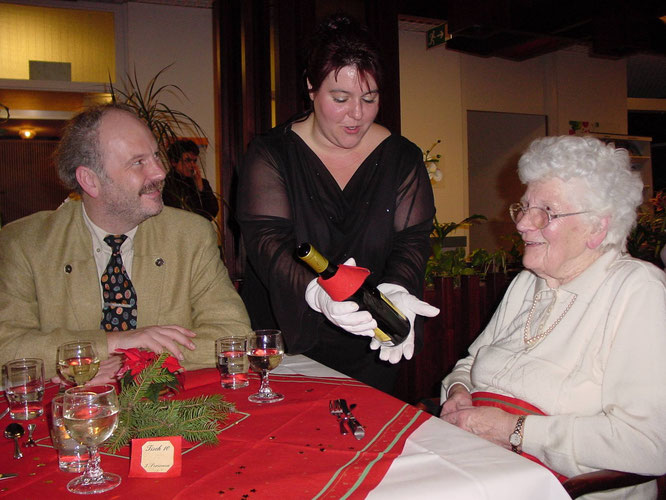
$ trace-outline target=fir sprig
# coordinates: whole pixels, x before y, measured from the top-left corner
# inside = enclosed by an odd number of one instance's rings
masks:
[[[186,400],[159,401],[156,396],[163,387],[178,388],[178,383],[174,374],[164,367],[164,363],[168,357],[169,353],[163,353],[134,376],[128,371],[121,381],[121,392],[119,396],[120,413],[117,429],[105,445],[109,451],[114,452],[127,445],[132,439],[180,435],[189,442],[200,442],[211,445],[216,443],[221,421],[225,420],[228,414],[235,410],[234,404],[225,401],[220,394],[198,397]]]

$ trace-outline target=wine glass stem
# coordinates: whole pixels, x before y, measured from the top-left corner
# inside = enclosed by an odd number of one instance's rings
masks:
[[[261,377],[261,383],[259,391],[259,393],[264,394],[272,394],[272,390],[269,386],[269,371],[267,370],[262,370]]]
[[[100,458],[97,446],[89,446],[89,458],[84,475],[88,481],[93,482],[97,482],[102,480],[103,472],[102,468],[100,466]]]

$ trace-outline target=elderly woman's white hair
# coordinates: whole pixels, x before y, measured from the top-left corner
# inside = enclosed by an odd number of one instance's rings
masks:
[[[555,177],[565,181],[572,179],[581,179],[586,188],[582,199],[570,200],[580,204],[580,209],[590,211],[588,215],[594,223],[604,216],[610,216],[607,235],[600,248],[605,251],[613,247],[622,250],[626,249],[626,239],[635,223],[637,215],[636,209],[642,202],[643,183],[639,174],[631,169],[629,155],[625,149],[616,148],[592,137],[561,136],[540,138],[533,141],[518,162],[518,172],[521,181],[526,184],[546,180]]]

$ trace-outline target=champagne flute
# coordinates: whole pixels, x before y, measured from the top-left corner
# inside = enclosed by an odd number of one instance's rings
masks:
[[[64,423],[70,436],[82,444],[87,446],[89,450],[89,458],[84,474],[70,481],[67,486],[68,491],[73,493],[86,494],[100,493],[117,487],[122,479],[116,474],[103,472],[100,466],[100,457],[98,451],[98,446],[109,438],[116,429],[118,422],[119,405],[114,386],[109,384],[95,386],[78,386],[67,389],[64,394],[63,409]]]
[[[255,330],[249,338],[247,348],[249,363],[253,370],[261,373],[261,385],[258,392],[249,396],[248,400],[257,403],[271,403],[283,400],[284,395],[274,392],[270,387],[268,373],[280,364],[284,355],[284,346],[282,336],[280,330]]]
[[[60,345],[57,350],[57,365],[58,371],[62,379],[79,386],[83,385],[94,378],[99,369],[100,361],[92,343],[88,341],[75,341]]]

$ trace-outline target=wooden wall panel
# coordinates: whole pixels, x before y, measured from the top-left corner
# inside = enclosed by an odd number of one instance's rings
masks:
[[[68,195],[68,191],[60,183],[52,161],[52,155],[57,145],[57,141],[33,140],[29,141],[21,140],[1,140],[0,145],[0,215],[3,225],[17,219],[41,210],[51,210],[57,208]]]

